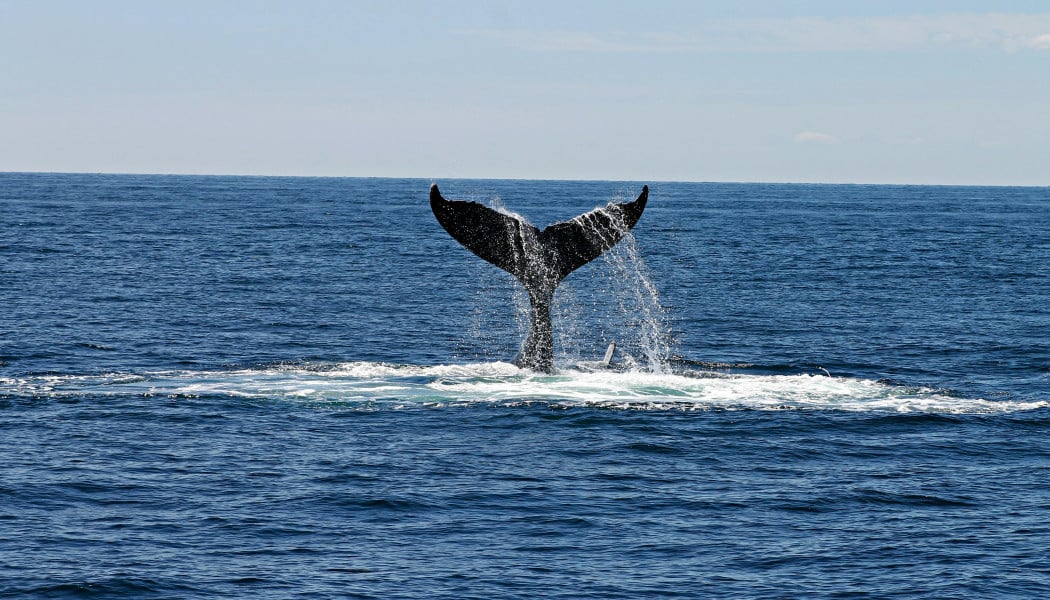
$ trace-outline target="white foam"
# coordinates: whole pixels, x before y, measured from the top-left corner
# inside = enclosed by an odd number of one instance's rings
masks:
[[[634,409],[719,410],[826,410],[919,413],[981,414],[1031,410],[1050,406],[1046,401],[998,401],[959,397],[929,388],[896,386],[865,379],[802,374],[792,375],[768,375],[697,373],[680,374],[600,371],[595,372],[565,371],[552,375],[536,374],[502,362],[452,365],[419,366],[366,362],[286,366],[224,371],[171,371],[140,374],[108,374],[93,376],[48,376],[0,379],[0,395],[64,396],[85,394],[184,397],[218,396],[341,405],[437,406],[482,403],[510,404],[539,403],[561,406],[584,406]]]

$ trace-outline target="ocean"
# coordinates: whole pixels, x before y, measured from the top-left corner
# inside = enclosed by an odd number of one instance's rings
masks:
[[[492,180],[436,180],[446,198],[473,200],[519,213],[540,228],[650,188],[649,205],[631,237],[564,280],[553,307],[557,373],[537,374],[511,365],[527,329],[527,298],[511,276],[474,256],[445,233],[429,210],[428,179],[313,178],[0,173],[0,598],[1036,598],[1050,591],[1050,188]],[[611,369],[593,367],[613,341],[619,346]]]

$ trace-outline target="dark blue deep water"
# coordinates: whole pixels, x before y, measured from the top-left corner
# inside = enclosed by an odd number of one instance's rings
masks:
[[[1050,188],[1017,188],[650,183],[650,203],[631,239],[567,279],[554,307],[559,373],[544,376],[513,368],[526,303],[511,277],[468,253],[439,228],[426,203],[429,180],[18,174],[0,174],[0,597],[23,598],[751,598],[1036,598],[1050,591]],[[504,205],[542,226],[638,193],[643,182],[441,180],[444,196]],[[620,344],[616,370],[587,369],[612,340]]]

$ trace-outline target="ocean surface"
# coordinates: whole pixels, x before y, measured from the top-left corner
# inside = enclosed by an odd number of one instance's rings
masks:
[[[429,210],[427,179],[282,178],[0,173],[0,598],[1038,598],[1050,590],[1050,188],[471,180],[436,180],[445,196],[506,207],[541,227],[651,188],[649,205],[631,237],[563,282],[554,311],[558,373],[543,376],[510,365],[525,333],[527,300],[511,276],[475,257],[444,233]],[[594,368],[610,341],[619,344],[611,369]]]

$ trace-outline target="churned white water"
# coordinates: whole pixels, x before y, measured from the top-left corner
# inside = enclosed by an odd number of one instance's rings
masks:
[[[538,403],[567,407],[580,406],[650,410],[784,409],[965,414],[1000,413],[1048,407],[1047,401],[1001,401],[958,397],[941,390],[894,385],[866,379],[805,374],[761,375],[708,372],[653,373],[646,371],[586,371],[565,369],[553,375],[537,374],[503,362],[426,366],[399,365],[368,362],[353,362],[340,364],[287,366],[223,371],[170,371],[137,375],[57,376],[0,380],[0,391],[6,394],[56,396],[79,394],[184,397],[224,396],[352,406],[420,407],[488,403],[504,404]]]

